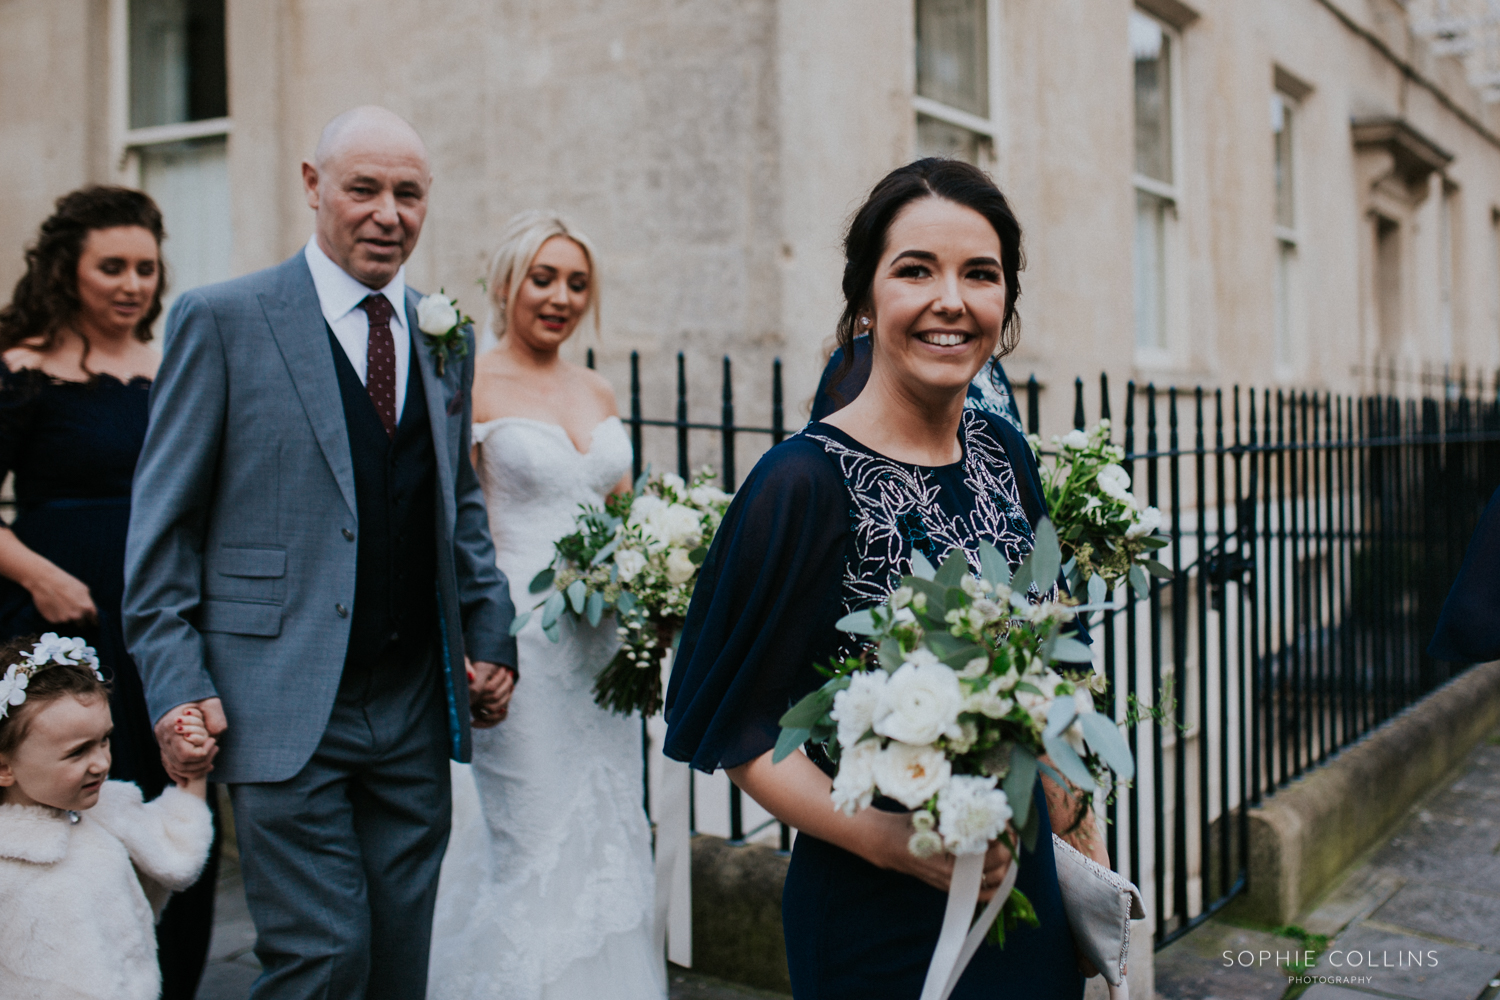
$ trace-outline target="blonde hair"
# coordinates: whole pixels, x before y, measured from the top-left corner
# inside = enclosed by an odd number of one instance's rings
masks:
[[[510,307],[518,294],[521,282],[544,243],[555,235],[565,237],[580,247],[588,260],[590,271],[589,298],[585,314],[592,312],[596,335],[599,330],[599,288],[597,256],[591,241],[556,212],[551,210],[526,210],[512,217],[503,230],[500,243],[491,260],[487,280],[490,313],[486,327],[496,340],[504,336]],[[507,295],[504,302],[497,301],[503,292]]]

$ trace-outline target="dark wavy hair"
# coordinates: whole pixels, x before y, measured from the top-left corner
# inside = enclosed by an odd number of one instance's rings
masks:
[[[83,700],[98,697],[108,701],[110,685],[97,679],[91,667],[78,664],[52,664],[31,676],[26,691],[26,699],[20,706],[11,706],[6,717],[0,720],[0,754],[12,754],[25,737],[31,716],[43,705],[68,694]],[[41,637],[34,634],[15,638],[0,646],[0,676],[30,653]]]
[[[91,186],[71,192],[56,200],[54,213],[42,223],[35,243],[26,250],[26,270],[16,285],[10,303],[0,310],[0,352],[40,337],[37,349],[43,352],[53,349],[59,329],[71,322],[83,308],[77,286],[78,265],[90,231],[135,225],[147,229],[154,237],[159,251],[164,235],[161,211],[148,194],[123,187]],[[152,338],[151,328],[160,311],[167,280],[163,261],[158,257],[158,283],[154,299],[134,331],[137,339],[145,343]]]
[[[846,304],[837,325],[837,340],[843,358],[829,385],[837,385],[851,368],[859,312],[869,308],[874,277],[887,246],[887,236],[894,219],[910,203],[933,196],[975,210],[991,224],[999,237],[1006,296],[998,353],[1002,357],[1014,350],[1020,338],[1020,318],[1016,306],[1021,291],[1019,272],[1025,267],[1021,228],[1005,196],[986,173],[964,161],[942,158],[924,158],[892,171],[876,184],[864,204],[853,214],[844,242],[846,260],[841,284]]]

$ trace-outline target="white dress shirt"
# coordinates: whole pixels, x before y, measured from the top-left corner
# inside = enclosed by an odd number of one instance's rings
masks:
[[[366,383],[369,328],[369,316],[359,305],[373,291],[347,273],[323,252],[315,234],[309,241],[304,252],[313,280],[322,312],[336,339],[343,348],[362,384]],[[394,310],[391,326],[395,358],[395,419],[399,423],[403,408],[410,362],[410,337],[406,327],[404,265],[388,284],[375,293],[386,296]]]

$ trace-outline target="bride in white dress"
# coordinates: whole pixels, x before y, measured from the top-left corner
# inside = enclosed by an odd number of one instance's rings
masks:
[[[664,957],[656,949],[652,929],[654,883],[648,822],[643,809],[641,722],[596,707],[592,693],[593,679],[618,648],[615,626],[608,618],[596,628],[563,617],[560,643],[547,640],[535,615],[518,636],[519,676],[504,719],[494,728],[474,730],[473,766],[454,765],[454,818],[436,903],[428,994],[437,1000],[503,997],[512,1000],[662,1000],[666,993]],[[587,240],[552,213],[528,212],[511,219],[489,276],[501,342],[478,359],[473,389],[475,466],[485,494],[499,566],[508,576],[518,610],[539,603],[528,582],[553,559],[553,541],[570,532],[580,504],[602,505],[606,493],[628,488],[633,453],[609,384],[594,372],[562,360],[557,352],[595,302],[594,255]]]

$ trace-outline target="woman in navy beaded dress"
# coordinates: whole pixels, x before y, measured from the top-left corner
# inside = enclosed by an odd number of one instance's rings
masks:
[[[1033,526],[1045,512],[1034,460],[1020,432],[1006,420],[963,404],[970,382],[992,356],[1015,346],[1021,253],[1019,226],[1002,194],[982,171],[957,161],[928,159],[897,169],[878,184],[849,226],[843,284],[846,306],[838,331],[847,358],[856,333],[870,333],[870,378],[853,402],[766,453],[735,497],[701,570],[667,694],[667,754],[706,772],[723,766],[741,789],[798,832],[782,900],[791,987],[797,1000],[918,997],[942,921],[953,858],[918,859],[909,852],[910,816],[891,802],[847,816],[831,807],[831,769],[817,747],[771,764],[781,714],[824,680],[814,667],[858,648],[856,638],[835,629],[841,615],[882,601],[909,570],[914,550],[936,565],[957,548],[978,572],[980,539],[989,541],[1017,565],[1032,546]],[[952,995],[963,1000],[1075,1000],[1083,994],[1083,977],[1063,909],[1049,837],[1021,853],[1018,885],[1034,904],[1041,926],[1011,931],[1004,948],[982,946]],[[1064,792],[1037,790],[1037,805],[1048,810],[1055,827],[1097,859],[1102,855],[1092,814],[1080,826]],[[994,892],[1012,860],[997,842],[986,855],[983,899]]]
[[[133,473],[146,429],[149,393],[160,355],[148,346],[164,288],[160,249],[163,232],[161,214],[147,194],[122,188],[94,186],[63,196],[26,255],[26,270],[0,317],[0,479],[13,472],[16,514],[9,527],[0,522],[0,642],[23,634],[53,631],[83,636],[95,647],[111,684],[112,778],[136,782],[150,800],[168,784],[139,677],[123,643],[119,610],[124,582],[124,553]],[[211,933],[217,847],[199,883],[173,898],[157,927],[164,999],[191,998],[196,992]]]

